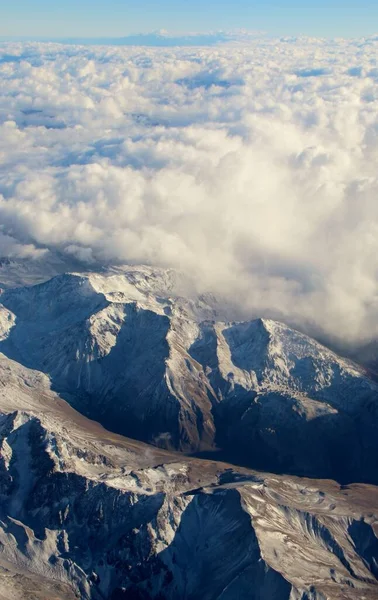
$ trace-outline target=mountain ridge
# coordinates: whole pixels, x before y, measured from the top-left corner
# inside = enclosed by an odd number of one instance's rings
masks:
[[[182,296],[185,287],[174,272],[134,267],[126,275],[117,269],[106,274],[65,273],[37,286],[3,290],[0,298],[0,586],[5,600],[44,600],[47,593],[58,600],[231,600],[235,598],[259,600],[374,600],[378,593],[378,507],[375,483],[378,415],[377,385],[367,371],[292,328],[267,318],[244,322],[228,321],[213,296]],[[193,455],[197,452],[208,455],[207,461]]]
[[[246,457],[248,466],[345,480],[375,481],[376,447],[374,428],[378,422],[378,386],[365,369],[339,356],[309,337],[285,325],[269,319],[257,319],[245,322],[224,321],[215,300],[205,296],[182,297],[179,292],[182,285],[175,272],[145,267],[132,267],[127,273],[63,274],[36,286],[6,290],[0,295],[1,351],[26,366],[46,373],[51,379],[53,387],[80,411],[116,432],[165,447],[193,453],[218,449]],[[340,459],[343,454],[348,457],[346,466]]]
[[[49,591],[52,597],[62,600],[78,597],[82,600],[142,600],[182,598],[188,600],[250,598],[257,600],[351,600],[357,596],[372,600],[377,596],[376,556],[378,512],[376,488],[366,485],[341,486],[331,481],[320,481],[260,473],[212,461],[203,461],[156,448],[112,434],[79,414],[50,389],[49,377],[21,366],[0,355],[0,450],[0,585],[7,600],[42,600]]]

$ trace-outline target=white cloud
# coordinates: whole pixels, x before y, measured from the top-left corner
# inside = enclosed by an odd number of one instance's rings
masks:
[[[0,44],[0,249],[3,254],[25,256],[45,248],[74,257],[88,265],[121,262],[147,262],[181,268],[196,280],[199,288],[211,289],[232,299],[243,314],[269,314],[341,339],[355,341],[378,334],[378,177],[377,173],[378,143],[377,40],[342,41],[260,39],[249,43],[209,48],[181,49],[81,47],[52,44]]]

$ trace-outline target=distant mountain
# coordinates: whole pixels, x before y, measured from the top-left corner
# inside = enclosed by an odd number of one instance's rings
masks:
[[[353,357],[370,370],[373,376],[378,380],[378,340],[373,340],[361,346],[356,348],[351,352],[351,356]]]
[[[138,46],[165,47],[211,46],[229,42],[247,42],[262,36],[265,32],[240,30],[234,31],[216,31],[172,34],[164,30],[160,30],[147,33],[142,33],[130,34],[120,37],[108,37],[104,36],[90,37],[36,37],[32,38],[28,37],[14,37],[0,36],[0,41],[29,41],[52,42],[65,44],[86,45]]]
[[[179,35],[170,35],[164,32],[157,32],[133,34],[121,37],[70,38],[60,38],[58,41],[65,44],[92,45],[138,46],[167,47],[186,46],[209,46],[229,41],[233,39],[231,35],[223,32],[187,34]]]
[[[188,296],[185,284],[174,271],[144,267],[131,267],[100,274],[63,274],[37,286],[5,290],[1,296],[0,329],[1,335],[0,352],[21,364],[49,375],[54,388],[78,410],[116,432],[170,449],[193,453],[220,450],[219,458],[251,467],[314,477],[329,477],[344,482],[378,482],[378,385],[363,368],[338,356],[312,339],[280,323],[264,319],[241,323],[227,321],[213,296]]]
[[[34,257],[18,258],[0,257],[0,288],[4,289],[8,288],[28,286],[49,280],[56,275],[79,268],[78,262],[68,256],[62,257],[53,253],[41,251]]]

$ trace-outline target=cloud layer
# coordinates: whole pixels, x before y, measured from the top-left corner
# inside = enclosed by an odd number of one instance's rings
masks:
[[[194,278],[199,289],[215,291],[237,305],[242,315],[270,315],[341,340],[357,342],[378,334],[378,88],[377,39],[328,41],[290,38],[208,48],[175,49],[94,47],[9,43],[0,46],[0,254],[4,256],[34,256],[47,251],[73,257],[88,266],[127,262],[139,262],[179,268]]]

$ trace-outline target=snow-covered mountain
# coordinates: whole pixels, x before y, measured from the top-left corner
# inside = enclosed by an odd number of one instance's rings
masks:
[[[221,449],[223,458],[254,467],[309,476],[330,477],[345,482],[355,481],[378,482],[378,386],[361,367],[338,356],[312,339],[280,323],[263,319],[243,323],[227,321],[227,312],[210,296],[188,295],[188,284],[173,271],[143,267],[112,269],[105,273],[64,274],[38,285],[4,291],[0,297],[0,351],[18,363],[48,375],[54,389],[82,413],[100,422],[110,430],[167,448],[193,453]]]
[[[52,598],[56,600],[157,600],[310,600],[375,600],[378,596],[378,497],[375,486],[363,485],[340,486],[333,482],[270,475],[166,451],[110,433],[76,412],[51,389],[49,377],[0,355],[0,600],[24,600]]]
[[[32,285],[46,281],[59,274],[69,271],[77,269],[78,265],[77,261],[66,256],[64,257],[45,251],[41,250],[34,257],[15,258],[4,256],[0,256],[0,288],[4,289],[9,288],[20,287]]]

